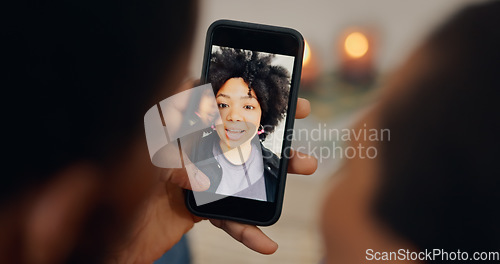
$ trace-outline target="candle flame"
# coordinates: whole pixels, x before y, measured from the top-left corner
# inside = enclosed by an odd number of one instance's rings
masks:
[[[347,54],[353,58],[359,58],[363,56],[367,53],[368,49],[369,46],[367,37],[363,34],[359,32],[354,32],[349,34],[345,40],[344,46],[347,53]]]
[[[311,59],[311,55],[310,48],[306,40],[304,40],[305,45],[304,47],[303,64],[303,65],[307,65]]]

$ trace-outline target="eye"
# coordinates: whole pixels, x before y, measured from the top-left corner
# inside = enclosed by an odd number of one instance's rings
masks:
[[[245,104],[244,109],[251,110],[255,109],[255,107],[251,105],[246,105]]]
[[[224,103],[219,103],[218,106],[220,108],[224,108],[229,107],[229,105]]]

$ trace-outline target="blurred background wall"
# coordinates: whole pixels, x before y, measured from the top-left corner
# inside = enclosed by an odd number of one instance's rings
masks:
[[[193,50],[191,62],[191,71],[194,76],[199,76],[201,72],[201,66],[205,36],[208,26],[214,21],[220,19],[230,19],[289,27],[296,29],[301,32],[310,45],[312,50],[321,60],[321,68],[325,70],[331,70],[340,63],[335,53],[335,48],[342,33],[350,27],[370,27],[377,32],[377,41],[378,53],[375,59],[376,66],[382,71],[390,70],[399,63],[422,39],[437,23],[447,18],[450,13],[467,3],[476,2],[480,0],[313,0],[309,1],[301,0],[254,0],[250,1],[236,0],[201,0],[201,4],[195,44]]]

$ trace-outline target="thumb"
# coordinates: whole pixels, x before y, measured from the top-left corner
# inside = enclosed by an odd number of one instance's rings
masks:
[[[184,158],[185,168],[177,169],[162,169],[161,178],[166,181],[170,182],[177,185],[182,188],[200,192],[205,191],[210,187],[210,179],[194,164],[183,154]]]

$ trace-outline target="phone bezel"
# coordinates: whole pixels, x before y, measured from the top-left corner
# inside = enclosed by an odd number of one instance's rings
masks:
[[[196,205],[192,191],[186,190],[186,206],[194,214],[201,217],[232,220],[255,225],[266,226],[274,224],[279,218],[281,214],[287,170],[289,152],[291,141],[286,139],[290,139],[294,123],[297,99],[301,74],[304,45],[304,39],[298,31],[288,28],[228,20],[218,20],[211,24],[207,32],[201,80],[202,85],[207,81],[212,50],[212,45],[287,55],[295,57],[293,71],[291,75],[291,83],[282,149],[282,154],[278,174],[278,188],[274,202],[266,202],[230,196],[201,206]]]

